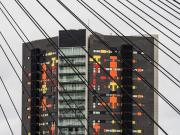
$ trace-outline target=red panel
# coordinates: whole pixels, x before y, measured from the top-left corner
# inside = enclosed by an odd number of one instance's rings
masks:
[[[54,71],[57,69],[57,66],[51,66],[51,70]]]
[[[50,131],[51,129],[51,135],[55,135],[55,123],[54,121],[51,125]]]
[[[138,67],[137,70],[137,72],[142,72],[144,70],[140,67]]]
[[[101,80],[105,80],[106,78],[106,76],[101,76],[100,78]]]
[[[91,84],[96,85],[96,79],[93,79],[93,83]]]

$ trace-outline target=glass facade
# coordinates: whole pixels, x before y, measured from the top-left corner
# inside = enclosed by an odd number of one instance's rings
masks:
[[[58,123],[60,128],[63,135],[83,135],[85,134],[85,130],[84,126],[85,122],[85,95],[86,85],[83,84],[83,82],[73,70],[70,64],[65,60],[63,56],[59,56],[59,67],[58,65],[59,71],[59,89],[60,87],[59,95],[59,103],[58,107],[59,111],[59,121]],[[66,55],[71,62],[81,74],[85,77],[86,77],[86,58],[85,53],[83,49],[79,47],[61,47],[62,52]],[[81,120],[82,122],[79,121]]]

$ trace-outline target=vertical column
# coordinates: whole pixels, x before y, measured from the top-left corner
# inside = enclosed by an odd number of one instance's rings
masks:
[[[41,53],[40,49],[33,49],[31,52],[31,75],[32,73],[31,78],[31,135],[36,135],[39,131],[40,130],[39,127],[39,115],[40,111],[39,113],[40,99],[39,97],[40,95],[39,91],[40,87],[40,82],[37,80],[39,80],[41,75],[40,74],[41,71],[40,66],[40,51]]]
[[[122,86],[126,91],[127,92],[122,91],[122,135],[132,135],[133,128],[132,125],[132,121],[133,115],[132,117],[133,109],[133,102],[131,97],[130,99],[129,94],[132,97],[133,92],[132,89],[133,79],[132,70],[133,66],[132,63],[133,53],[132,46],[128,45],[123,45],[121,49],[122,61]]]

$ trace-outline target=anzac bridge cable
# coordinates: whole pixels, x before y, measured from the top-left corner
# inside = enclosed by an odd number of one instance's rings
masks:
[[[145,38],[151,43],[155,46],[166,55],[179,65],[180,65],[180,63],[166,52],[157,45],[155,44],[151,41],[144,35],[138,30],[124,19],[121,17],[111,9],[108,7],[103,3],[99,0],[96,0],[109,10],[115,15],[122,20],[136,31]],[[119,10],[111,4],[105,0],[104,0],[105,2],[119,13],[122,15],[134,24],[148,35],[148,36],[153,37],[152,35],[145,30],[131,19],[124,14]],[[172,53],[174,53],[174,52],[161,42],[157,39],[154,40],[157,41],[159,43],[169,51]],[[173,55],[176,55],[179,59],[179,55],[175,54]],[[126,6],[128,8],[125,4],[124,6]],[[123,2],[122,4],[124,4]],[[162,69],[162,66],[161,67]]]
[[[15,107],[14,101],[13,101],[11,96],[2,78],[3,77],[0,77],[1,83],[3,84],[3,88],[4,87],[9,98],[17,114],[19,119],[20,119],[20,120],[22,124],[22,128],[23,127],[25,131],[27,131],[27,130],[24,123],[23,122],[21,117],[18,111],[16,105]],[[25,133],[29,134],[28,133],[28,132]]]
[[[128,7],[128,6],[121,1],[119,0],[117,0],[119,3],[123,5],[135,14],[147,23],[149,24],[161,33],[172,41],[179,46],[180,46],[180,44],[169,36],[164,32],[157,27],[151,23],[146,19],[144,18],[139,14],[132,9]],[[155,20],[154,18],[141,9],[132,3],[128,0],[126,0],[126,1],[138,9],[145,14],[151,18]],[[179,59],[179,56],[175,53],[172,51],[170,52],[172,53],[178,57]],[[169,48],[168,48],[164,45],[165,48],[170,51]],[[177,65],[178,64],[180,63],[176,61]],[[157,19],[156,21],[158,22]]]
[[[7,44],[9,48],[13,54],[15,58],[21,67],[23,71],[24,70],[21,65],[19,61],[15,55],[15,54],[10,47],[5,38],[2,34],[3,33],[0,33],[4,39]],[[34,48],[32,44],[29,40],[25,34],[14,19],[15,18],[12,18],[12,17],[7,10],[6,10],[11,17],[18,27],[23,34],[26,38],[33,48]],[[80,113],[84,115],[85,118],[88,122],[88,120],[82,112],[77,105],[77,104],[74,103],[76,107],[80,112]],[[28,48],[27,42],[26,44],[24,40],[21,40],[24,42],[26,46],[29,50],[30,52],[29,46]],[[61,86],[63,89],[64,92],[65,90],[65,89],[60,82],[59,82]],[[73,99],[69,96],[68,92],[67,94],[70,98],[71,101]],[[20,35],[21,34],[17,34],[19,35],[21,39],[23,39]],[[73,110],[71,107],[71,105],[70,107],[68,103],[68,106]],[[82,122],[81,120],[81,124],[85,125],[82,123]],[[64,101],[67,103],[67,100]],[[26,74],[25,70],[24,73]],[[52,79],[51,82],[53,82]],[[63,98],[64,98],[64,97],[62,94]],[[4,6],[3,7],[6,9]],[[9,19],[8,21],[10,21]],[[80,120],[79,118],[78,120]],[[75,114],[75,111],[74,112]],[[84,127],[85,129],[85,126]],[[87,132],[87,129],[86,130]]]
[[[179,84],[178,84],[168,76],[169,75],[178,82],[180,83],[180,81],[162,66],[157,62],[153,60],[154,59],[149,56],[150,55],[145,54],[141,55],[143,54],[140,54],[141,56],[152,64],[157,68],[155,69],[157,69],[162,73],[170,80],[176,85],[179,87]],[[155,45],[155,44],[151,41],[145,36],[141,33],[135,28],[122,18],[116,13],[103,3],[102,2],[98,0],[98,2],[99,2],[106,8],[119,18],[125,22],[135,30],[139,33],[151,43]],[[117,32],[116,32],[109,27],[111,26],[107,26],[108,25],[103,22],[101,23],[103,23],[115,33],[116,35],[120,35],[116,33],[118,32],[121,33],[121,32],[106,20],[103,18],[103,20],[114,28]],[[117,11],[121,13],[119,10],[112,5],[106,1],[104,1]],[[137,49],[142,51],[141,49],[134,44],[133,45],[134,49],[137,50],[136,48],[139,48]],[[167,73],[169,74],[168,75],[164,73],[163,71],[158,68],[158,67],[159,66],[160,67]],[[153,62],[157,65],[159,65],[157,66],[155,66],[154,64],[151,62]],[[141,28],[140,25],[139,27]],[[124,35],[123,37],[125,37]]]
[[[71,63],[68,65],[70,65],[72,69],[76,74],[82,81],[90,90],[90,91],[101,104],[102,102],[106,104],[107,105],[102,104],[102,105],[106,110],[113,118],[113,119],[117,121],[118,124],[120,120],[117,120],[116,114],[112,114],[113,112],[109,106],[105,103],[101,96],[97,95],[97,93],[91,89],[93,89],[93,87],[91,86],[89,86],[88,82],[87,81],[80,73],[73,65],[68,59],[69,62],[66,61],[68,60],[63,59],[68,63]],[[55,44],[56,46],[55,45],[55,49],[57,45],[54,43],[49,36],[47,37],[48,36],[43,33],[46,33],[47,34],[37,22],[36,20],[36,23],[34,22],[35,20],[33,21],[32,17],[33,18],[32,16],[28,18],[32,19],[31,20],[41,32],[46,38],[51,45],[53,45],[53,48]],[[19,5],[20,2],[16,0],[16,2],[20,7],[26,14],[27,15],[29,16],[30,13],[26,13],[29,11],[26,11],[22,6],[24,5]],[[61,51],[58,47],[58,51],[59,49],[58,54],[59,52],[59,50],[62,54],[63,53],[64,57],[67,59],[63,52]],[[82,78],[83,78],[86,80],[86,84],[84,81]],[[111,112],[109,111],[110,109],[111,111]],[[38,24],[39,26],[36,25]],[[92,87],[90,88],[88,87]]]
[[[174,3],[168,0],[166,0],[168,3],[180,10],[180,7],[179,7]]]
[[[109,5],[112,7],[117,11],[122,14],[119,10],[112,5]],[[118,18],[123,19],[113,11],[112,11]],[[179,64],[179,62],[174,59],[175,62]],[[176,79],[172,76],[176,81],[178,81],[176,77]],[[130,20],[130,18],[128,18],[129,20],[133,22],[134,21]],[[168,71],[163,68],[167,73]],[[106,5],[103,6],[105,6],[110,10]],[[128,6],[124,5],[125,6],[128,8]],[[146,33],[149,35],[151,34]],[[129,10],[131,10],[130,7]],[[125,16],[126,18],[128,17],[126,16]],[[139,28],[141,27],[139,26],[138,26]],[[120,0],[119,2],[121,2]],[[136,23],[135,25],[137,25]],[[102,2],[102,4],[103,4],[103,3]],[[110,4],[110,3],[109,2],[109,4]],[[123,3],[122,2],[122,4],[123,4]],[[160,42],[159,41],[159,43],[160,43]],[[171,57],[171,56],[170,55],[170,57]],[[162,69],[162,66],[161,67]],[[169,74],[169,73],[168,72],[168,74]]]
[[[174,23],[164,16],[162,14],[158,13],[159,12],[155,10],[143,2],[144,1],[139,0],[138,1],[149,9],[157,14],[170,23],[177,28],[180,29],[180,27]],[[158,6],[160,7],[159,4]]]
[[[165,134],[167,134],[158,124],[158,123],[154,121],[152,117],[141,107],[139,106],[137,102],[132,99],[143,112],[156,124]],[[72,11],[64,5],[61,1],[58,1],[62,6],[70,12]],[[96,35],[100,41],[101,40],[103,43],[103,40],[98,37],[97,35]],[[111,79],[112,79],[117,83],[114,79],[114,78],[111,77]],[[93,32],[90,28],[89,30],[93,33]],[[128,93],[126,94],[130,96]],[[105,72],[108,74],[106,71]],[[96,62],[97,62],[97,61],[96,60]],[[123,90],[124,90],[124,89],[123,88]]]
[[[178,0],[173,0],[176,4],[180,5],[180,2],[176,1]]]
[[[143,81],[153,90],[158,94],[156,95],[159,95],[170,107],[180,115],[180,113],[179,109],[175,106],[165,97],[155,88],[149,83],[148,82],[146,79],[137,72],[135,72],[138,77],[142,78]]]
[[[147,82],[145,82],[147,85],[151,87],[152,90],[152,88],[156,91],[158,91],[156,93],[161,97],[165,99],[163,100],[169,102],[168,104],[173,108],[174,108],[175,111],[179,114],[180,114],[180,112],[178,108],[174,106],[171,102],[160,93],[157,89],[153,88],[154,87]],[[153,65],[155,67],[169,79],[176,85],[179,87],[179,85],[170,78],[168,77],[170,76],[168,76],[157,67],[158,66]],[[148,61],[152,64],[151,61],[152,60]],[[144,78],[143,81],[146,81]],[[143,78],[140,74],[139,75]],[[107,8],[109,9],[108,6]],[[111,27],[110,29],[112,30]],[[116,32],[115,33],[118,35]],[[142,56],[144,57],[143,54]],[[106,6],[105,4],[104,6]],[[165,68],[164,70],[166,70]],[[168,72],[167,70],[166,72]],[[177,81],[179,81],[178,79]],[[102,4],[103,4],[103,3],[102,2]],[[109,27],[109,26],[108,25],[108,27]],[[135,48],[135,50],[136,50],[136,49]],[[162,66],[162,68],[163,68],[163,67]],[[138,74],[138,73],[137,72],[137,74]],[[169,74],[170,74],[170,73],[169,72]],[[175,78],[175,77],[174,76],[174,78]],[[159,93],[160,94],[158,94],[158,93]]]
[[[155,2],[151,0],[149,0],[149,1],[160,8],[164,11],[169,14],[175,18],[180,21],[180,18],[176,16],[172,13],[167,10],[166,9]]]
[[[144,37],[151,43],[153,44],[168,56],[171,58],[172,57],[156,45],[145,36],[130,24],[116,13],[111,9],[99,0],[98,0],[101,4],[109,10],[115,15],[122,20],[131,27]],[[151,37],[153,36],[143,29],[141,28],[143,27],[141,27],[129,18],[121,12],[115,7],[105,0],[104,0],[106,3],[118,12],[129,20],[145,32]],[[160,67],[164,70],[172,77],[177,81],[180,82],[177,78],[176,78],[169,72],[159,64],[152,59],[152,58],[145,54],[149,59],[150,57],[150,61],[153,61]],[[161,42],[156,39],[155,38],[156,41],[162,44]],[[176,61],[175,62],[177,61],[174,59],[172,59]]]
[[[9,122],[5,112],[3,109],[2,105],[0,105],[1,110],[6,121],[10,130],[12,135],[14,135],[14,133]],[[0,79],[2,79],[1,76]]]
[[[177,37],[180,38],[180,36],[176,33],[174,32],[169,28],[160,22],[150,15],[134,4],[128,0],[127,1],[127,2],[134,6],[136,8],[143,13],[149,17],[160,25],[173,34]],[[172,38],[160,30],[159,30],[162,34],[168,38],[179,46],[180,46],[180,44]],[[120,2],[120,0],[116,0],[119,2]]]
[[[158,0],[158,1],[173,11],[180,15],[180,12],[177,11],[173,8],[167,4],[160,0]]]
[[[160,97],[164,98],[165,103],[167,101],[169,105],[173,108],[174,108],[175,111],[179,114],[180,114],[180,112],[178,108],[174,106],[171,102],[160,93],[157,89],[153,88],[154,87],[147,82],[145,82],[150,88],[155,90],[155,91]],[[154,68],[155,66],[156,68],[157,69],[162,73],[169,79],[177,86],[179,87],[179,86],[175,81],[174,83],[174,79],[173,81],[169,76],[166,75],[168,74],[166,74],[155,65],[153,63]],[[151,60],[149,60],[144,57],[144,55],[141,56],[143,57],[147,60],[152,64],[152,62],[150,61],[154,61],[155,62],[151,57]],[[159,64],[160,67],[164,69],[164,70],[170,74],[169,72],[160,65]],[[105,7],[106,7],[111,11],[114,12],[112,10],[108,8],[107,6],[102,3]],[[140,75],[141,78],[143,78],[139,73],[135,72],[138,74],[139,74],[138,77]],[[115,30],[113,30],[108,26],[113,32]],[[144,79],[143,79],[143,81],[147,81]],[[136,44],[132,45],[135,46],[135,45]],[[134,48],[135,50],[137,49],[135,48]],[[173,76],[172,76],[172,77],[176,78]],[[178,78],[177,81],[179,81]],[[115,33],[118,35],[116,32]]]

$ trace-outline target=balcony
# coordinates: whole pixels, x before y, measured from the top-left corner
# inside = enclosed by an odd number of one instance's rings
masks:
[[[68,72],[59,72],[60,77],[61,76],[65,75],[66,76],[77,75],[77,74],[76,72],[72,71]],[[77,70],[81,72],[79,73],[78,74],[80,75],[85,75],[85,70],[83,71]]]
[[[66,55],[67,58],[85,58],[85,54],[73,54],[71,55]],[[64,59],[66,57],[60,56],[59,57],[60,59]]]
[[[64,84],[84,84],[86,82],[79,80],[65,80],[61,81],[60,79],[59,83],[63,85]]]
[[[65,93],[84,93],[86,91],[84,90],[67,90],[69,89],[63,90],[64,89],[60,90],[59,91],[60,94]]]
[[[74,67],[75,66],[85,66],[85,62],[74,62],[76,63],[72,63]],[[71,63],[70,64],[66,63],[61,63],[60,62],[59,67],[71,67]]]
[[[60,114],[58,118],[61,119],[85,119],[85,115],[83,114]]]
[[[71,100],[68,96],[68,98],[66,97],[64,98],[59,98],[59,102],[67,102],[80,101],[85,101],[85,98],[84,100],[85,97],[71,97]]]
[[[67,105],[61,106],[60,104],[59,109],[60,110],[85,110],[85,106],[84,105],[80,106],[79,105],[75,106],[76,105],[69,105],[72,107],[70,107]]]

